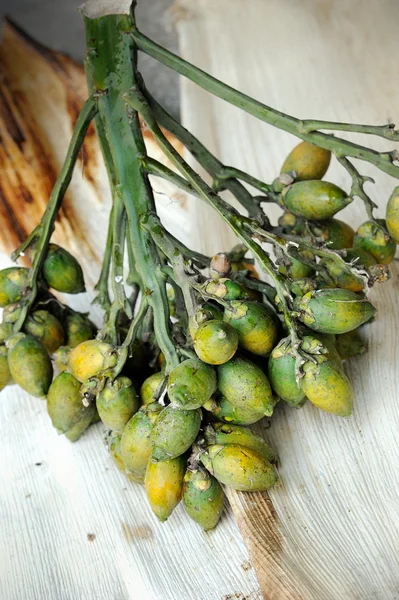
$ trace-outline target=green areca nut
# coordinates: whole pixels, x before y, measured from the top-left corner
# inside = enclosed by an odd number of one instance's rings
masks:
[[[53,425],[57,429],[58,433],[63,434],[72,442],[76,441],[91,424],[95,411],[95,404],[91,403],[88,407],[84,405],[82,396],[80,392],[81,384],[74,376],[69,373],[61,373],[53,381],[48,391],[47,400],[47,409]]]
[[[341,210],[351,202],[351,198],[340,188],[334,184],[325,181],[313,180],[307,181],[300,181],[289,186],[283,194],[283,201],[286,208],[297,216],[313,220],[321,220],[328,219]]]
[[[362,324],[370,320],[374,315],[376,311],[372,304],[364,298],[349,290],[337,289],[324,289],[309,293],[300,298],[296,298],[294,304],[295,311],[298,311],[298,318],[311,329],[323,333],[341,334],[356,328]]]
[[[153,448],[152,455],[154,459],[161,460],[167,460],[184,454],[194,442],[198,434],[201,424],[202,417],[200,409],[190,410],[186,410],[174,407],[171,404],[160,413],[152,429],[151,436],[151,440]]]
[[[140,403],[138,396],[131,380],[127,377],[123,376],[119,376],[113,381],[108,381],[97,397],[96,405],[100,417],[103,423],[110,429],[116,432],[121,432],[128,421],[139,409]]]
[[[308,142],[303,141],[293,148],[287,157],[281,169],[281,173],[295,172],[295,177],[296,181],[311,180],[315,180],[322,179],[326,172],[330,163],[331,157],[331,152]]]
[[[258,453],[271,463],[277,462],[277,454],[263,438],[250,430],[249,428],[237,425],[216,422],[208,425],[205,429],[204,434],[205,440],[208,446],[216,444],[223,445],[229,445],[234,444],[250,448]]]
[[[260,368],[249,360],[241,357],[235,357],[228,362],[217,367],[218,379],[218,389],[223,396],[232,404],[238,408],[249,411],[253,413],[260,413],[267,416],[272,415],[275,402],[269,382],[266,376]]]
[[[200,460],[208,471],[221,483],[234,489],[244,491],[263,491],[271,487],[276,483],[278,478],[277,473],[273,465],[260,454],[248,447],[233,445],[211,445],[207,449],[201,456]]]
[[[64,344],[64,331],[62,326],[58,319],[46,310],[37,310],[28,316],[24,325],[24,331],[38,339],[50,354],[51,354]]]
[[[85,291],[85,287],[83,273],[82,269],[75,257],[70,254],[67,250],[55,244],[50,244],[48,252],[43,264],[43,275],[49,287],[64,293],[75,294],[80,293]]]
[[[185,475],[184,479],[182,499],[188,515],[205,530],[213,529],[217,524],[222,514],[224,505],[224,495],[223,490],[217,479],[210,475],[206,470],[201,467],[194,471],[188,470]]]
[[[208,364],[216,365],[225,363],[233,357],[238,347],[238,335],[234,328],[226,322],[218,320],[212,320],[202,324],[197,330],[194,337],[194,348],[196,353],[201,360]]]
[[[47,351],[37,338],[30,335],[21,334],[17,334],[8,339],[7,343],[8,351],[8,362],[11,375],[16,384],[29,393],[34,396],[42,398],[46,396],[52,380],[53,374],[53,369],[51,361]]]
[[[151,434],[153,426],[163,408],[160,404],[154,403],[142,407],[128,422],[124,427],[121,438],[121,454],[125,467],[128,471],[144,477],[146,467],[151,455],[152,444],[151,443]]]
[[[209,400],[216,390],[217,382],[215,370],[211,366],[206,364],[199,359],[193,358],[184,361],[172,370],[169,376],[168,383],[168,395],[172,404],[178,407],[190,410],[195,409],[200,407]]]
[[[266,356],[272,349],[277,341],[278,329],[275,317],[265,306],[257,302],[248,301],[244,302],[234,301],[230,303],[230,308],[226,308],[224,316],[224,320],[232,326],[237,332],[240,346],[251,353],[262,356]]]
[[[17,267],[10,267],[0,271],[0,307],[4,308],[6,306],[20,300],[23,292],[28,282],[29,270],[25,268]]]

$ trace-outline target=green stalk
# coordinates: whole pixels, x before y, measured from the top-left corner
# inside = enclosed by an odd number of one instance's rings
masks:
[[[97,100],[93,94],[85,103],[78,117],[63,165],[51,193],[47,207],[39,225],[28,238],[29,242],[37,240],[27,286],[28,294],[21,302],[21,311],[18,319],[14,325],[14,332],[20,331],[30,308],[35,301],[38,290],[38,281],[42,266],[48,251],[49,242],[54,229],[55,222],[65,194],[71,180],[78,155],[90,124],[97,112]],[[20,255],[23,250],[17,249],[16,256]],[[26,243],[20,247],[26,249]]]
[[[219,173],[222,173],[225,166],[192,134],[172,117],[148,92],[145,88],[143,82],[140,83],[144,95],[156,119],[161,125],[180,140],[198,162],[213,179],[213,185],[217,188],[219,185]],[[259,213],[259,208],[254,201],[252,196],[244,186],[240,182],[235,179],[229,179],[223,182],[223,187],[232,193],[238,201],[247,211],[249,216],[256,217]]]
[[[167,370],[171,369],[179,363],[179,358],[170,334],[170,322],[165,279],[161,269],[162,265],[155,245],[148,234],[139,225],[140,216],[154,210],[155,205],[148,177],[140,161],[145,158],[146,152],[137,114],[134,110],[127,111],[121,96],[128,90],[136,79],[136,54],[133,40],[130,34],[134,26],[133,17],[125,15],[110,15],[96,19],[85,18],[87,41],[87,53],[85,65],[89,88],[97,90],[99,115],[104,127],[112,157],[116,181],[116,192],[125,206],[129,230],[129,242],[133,251],[135,265],[143,285],[143,292],[154,313],[154,327],[158,342],[166,360]],[[102,143],[102,148],[105,160],[108,158]]]
[[[132,35],[139,49],[170,68],[189,79],[207,91],[267,123],[323,148],[331,151],[338,157],[347,156],[368,162],[395,178],[399,178],[399,167],[392,163],[399,158],[396,152],[390,152],[382,153],[326,133],[312,130],[313,121],[303,121],[272,108],[258,101],[220,81],[176,55],[160,46],[135,29]],[[315,121],[320,128],[331,129],[333,125],[339,130],[380,135],[398,142],[398,133],[394,131],[388,134],[388,129],[378,129],[362,125],[352,125],[350,130],[348,124],[336,124],[320,121]]]
[[[164,135],[155,119],[150,107],[140,90],[135,86],[124,95],[125,101],[142,115],[155,139],[166,156],[185,178],[196,190],[201,198],[211,205],[230,226],[233,231],[247,246],[258,260],[263,271],[272,278],[279,298],[283,308],[285,322],[296,344],[297,339],[296,327],[287,303],[287,298],[290,298],[290,292],[284,276],[277,272],[273,263],[266,253],[251,237],[244,228],[243,218],[213,191],[208,185],[186,162],[173,147]]]

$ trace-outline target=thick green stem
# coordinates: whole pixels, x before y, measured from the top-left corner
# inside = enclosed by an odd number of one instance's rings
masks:
[[[239,169],[225,165],[219,173],[219,177],[221,184],[228,180],[232,178],[238,179],[247,183],[256,189],[257,189],[267,196],[261,201],[267,201],[279,203],[279,195],[273,190],[273,186],[262,181]]]
[[[92,302],[98,304],[105,310],[105,320],[108,320],[108,313],[110,309],[111,303],[109,292],[109,281],[111,264],[111,260],[113,237],[114,206],[112,206],[109,219],[108,230],[105,249],[103,259],[100,275],[98,282],[94,288],[98,293]]]
[[[363,202],[369,219],[374,220],[373,211],[377,206],[371,199],[365,191],[363,186],[367,182],[374,183],[374,180],[368,176],[362,176],[350,161],[345,157],[339,157],[338,160],[352,178],[352,184],[350,193],[350,197],[359,197]]]
[[[42,266],[48,251],[49,242],[54,229],[55,222],[65,194],[71,180],[78,155],[90,124],[97,112],[97,100],[93,94],[85,103],[78,117],[64,162],[50,196],[48,204],[45,212],[38,227],[34,230],[37,234],[29,236],[30,241],[36,238],[36,244],[27,287],[28,293],[21,303],[21,312],[19,317],[14,326],[14,332],[18,332],[22,327],[30,308],[34,302],[38,291],[38,280]]]
[[[136,79],[136,54],[133,40],[129,33],[135,27],[131,16],[123,15],[110,15],[96,19],[85,18],[87,41],[87,53],[85,65],[89,88],[100,91],[98,102],[99,114],[104,126],[112,156],[116,180],[116,192],[120,197],[125,207],[129,226],[129,242],[133,250],[134,262],[143,284],[143,292],[154,313],[154,327],[158,342],[166,360],[167,370],[171,369],[179,363],[179,358],[170,334],[170,322],[165,279],[161,269],[161,263],[156,247],[148,234],[139,225],[140,216],[154,210],[155,204],[147,175],[140,160],[146,157],[145,147],[136,111],[127,111],[121,96],[129,89]]]
[[[150,107],[136,85],[124,95],[124,100],[142,115],[159,146],[172,163],[197,191],[201,198],[211,205],[230,226],[234,232],[246,245],[257,259],[263,271],[272,278],[283,309],[285,321],[292,336],[296,341],[296,327],[287,303],[287,298],[290,298],[290,291],[285,277],[277,272],[274,265],[268,255],[252,238],[244,228],[243,218],[211,189],[208,185],[183,159],[166,138],[155,119]]]
[[[331,151],[337,156],[346,156],[369,162],[395,178],[399,178],[399,167],[392,163],[399,158],[396,152],[381,153],[368,148],[319,131],[309,131],[309,121],[303,121],[272,108],[252,98],[220,81],[176,55],[158,45],[136,29],[133,34],[137,47],[144,52],[192,81],[201,87],[218,97],[225,100],[259,119],[271,125],[288,132],[304,140]],[[353,125],[351,131],[365,133],[367,126],[362,126]],[[329,129],[329,122],[318,122],[320,128]],[[337,129],[342,129],[346,124],[338,124]],[[396,141],[396,135],[391,134],[390,138]],[[375,134],[375,127],[368,132]]]

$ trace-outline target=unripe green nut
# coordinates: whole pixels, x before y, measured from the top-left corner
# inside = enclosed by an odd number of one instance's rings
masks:
[[[290,278],[294,280],[309,277],[314,273],[314,269],[310,266],[294,258],[290,257],[291,263],[290,267],[283,266],[283,265],[279,267],[279,272]],[[304,259],[312,261],[315,259],[314,254],[310,252],[305,250],[300,252]]]
[[[304,295],[302,298],[295,298],[294,307],[298,312],[299,319],[312,330],[324,333],[340,334],[354,329],[368,321],[373,317],[376,311],[370,302],[353,292],[346,290],[333,288],[320,290]]]
[[[326,268],[333,279],[336,287],[349,290],[353,292],[359,292],[363,291],[365,284],[363,279],[351,273],[346,272],[340,264],[329,258],[324,258],[320,261],[320,265]],[[346,250],[345,262],[349,263],[350,262],[355,261],[354,266],[359,269],[363,269],[367,270],[370,266],[377,264],[375,258],[367,252],[359,248],[350,248]]]
[[[224,495],[223,490],[217,479],[210,475],[205,469],[202,468],[195,471],[187,471],[184,480],[182,497],[185,508],[188,515],[205,530],[213,529],[217,524],[223,511],[224,503]]]
[[[389,264],[394,259],[396,250],[396,243],[387,232],[385,220],[379,219],[375,221],[368,221],[362,224],[358,229],[355,235],[353,243],[354,247],[364,250],[373,256],[379,264]]]
[[[168,395],[172,404],[178,407],[190,410],[200,407],[209,400],[216,390],[217,384],[216,374],[214,368],[195,358],[186,360],[181,363],[171,371],[168,381]]]
[[[169,404],[159,415],[153,427],[151,435],[151,440],[153,448],[152,455],[153,459],[164,461],[184,454],[194,442],[198,434],[201,424],[202,417],[200,409],[192,410],[187,410],[176,408]]]
[[[0,324],[0,344],[1,344],[5,343],[8,338],[13,334],[13,328],[12,324],[7,322],[4,322]]]
[[[309,401],[321,410],[340,416],[348,416],[352,413],[353,399],[353,392],[349,381],[342,369],[338,368],[325,357],[319,357],[317,364],[309,361],[303,365],[304,376],[301,380],[301,385],[304,392]]]
[[[143,383],[140,389],[140,399],[142,404],[146,405],[151,403],[157,401],[157,394],[165,378],[164,372],[160,371],[149,376]]]
[[[238,407],[234,405],[222,396],[218,398],[217,405],[210,411],[213,417],[226,423],[230,423],[240,425],[249,425],[258,422],[265,416],[263,412],[252,410],[243,406]]]
[[[65,249],[55,244],[50,244],[48,252],[43,264],[43,275],[49,287],[64,293],[75,294],[80,293],[85,291],[85,287],[83,273],[82,269],[77,260]]]
[[[58,319],[46,310],[37,310],[28,316],[24,325],[24,331],[38,339],[50,354],[56,351],[64,342],[64,331],[62,326]]]
[[[49,356],[46,350],[40,342],[34,337],[30,335],[17,334],[7,340],[8,354],[8,362],[11,375],[16,384],[29,393],[34,396],[42,398],[46,396],[52,380],[53,374],[53,367]]]
[[[286,210],[284,210],[283,214],[279,217],[278,221],[278,225],[288,231],[292,230],[296,224],[298,219],[294,214]]]
[[[11,380],[11,376],[9,367],[8,362],[8,352],[7,348],[2,344],[0,347],[0,391],[9,384]]]
[[[80,344],[70,351],[68,358],[68,366],[70,371],[79,381],[83,382],[92,377],[97,375],[101,371],[115,367],[117,362],[117,357],[113,350],[112,346],[108,343],[97,340],[88,340]]]
[[[14,303],[20,300],[23,292],[28,282],[29,270],[25,268],[17,267],[10,267],[0,271],[0,307],[4,307],[12,303]]]
[[[365,352],[367,348],[361,337],[358,329],[354,330],[337,336],[336,341],[336,348],[342,360],[345,360],[355,356],[361,355]]]
[[[295,359],[291,352],[290,338],[284,338],[272,352],[269,358],[268,369],[269,380],[272,387],[275,392],[279,397],[292,406],[299,407],[303,405],[306,399],[305,395],[296,380],[295,365]]]
[[[304,141],[294,147],[287,157],[281,169],[281,173],[296,172],[296,179],[297,181],[322,179],[326,172],[329,166],[331,157],[331,152],[308,142]]]
[[[313,180],[308,181],[300,181],[291,185],[286,189],[283,199],[285,207],[297,216],[313,220],[322,220],[331,218],[336,213],[341,210],[352,201],[345,192],[334,184],[325,181]]]
[[[240,346],[251,353],[262,356],[266,356],[272,349],[277,341],[278,329],[275,317],[271,313],[265,306],[259,303],[249,301],[245,302],[233,301],[228,309],[226,308],[224,316],[224,320],[232,326],[237,332]]]
[[[230,279],[224,278],[209,281],[206,285],[205,288],[206,293],[228,301],[233,300],[246,299],[247,295],[245,289],[241,285],[234,281]]]
[[[74,313],[67,317],[65,325],[66,338],[65,345],[74,348],[83,342],[92,339],[95,334],[95,326],[84,314]]]
[[[326,245],[329,249],[338,250],[352,247],[355,232],[350,225],[338,219],[333,218],[324,221],[322,227],[314,227],[312,228],[315,235],[324,239]]]
[[[124,473],[129,480],[140,484],[144,484],[144,478],[145,472],[139,473],[135,473],[127,471],[124,464],[121,452],[121,435],[119,434],[112,437],[108,443],[109,450],[112,458],[118,469]]]
[[[395,242],[399,245],[399,186],[393,189],[393,191],[389,199],[386,210],[386,224],[388,231]]]
[[[71,348],[64,346],[60,346],[53,354],[53,361],[59,372],[63,372],[67,370],[68,366],[68,358]]]
[[[275,402],[269,382],[266,376],[261,369],[249,360],[241,357],[235,357],[228,362],[217,367],[218,381],[218,388],[221,394],[232,404],[237,407],[256,413],[262,413],[267,416],[272,415]]]
[[[201,325],[196,332],[194,339],[194,348],[197,355],[203,362],[214,365],[222,364],[233,358],[238,346],[238,334],[232,326],[222,321],[216,320],[211,320]]]
[[[157,461],[149,460],[145,475],[145,487],[148,500],[154,513],[161,522],[165,521],[171,514],[180,501],[182,496],[183,482],[186,469],[186,459],[183,455],[166,461]]]
[[[163,408],[160,404],[154,403],[141,408],[128,422],[124,427],[121,438],[121,455],[126,469],[130,472],[143,476],[151,455],[151,434],[152,428]]]
[[[248,447],[233,445],[215,445],[209,446],[200,459],[208,471],[221,483],[234,489],[244,491],[263,491],[273,486],[278,481],[277,473],[272,464],[257,452]]]
[[[99,415],[103,423],[110,429],[116,432],[122,431],[124,427],[131,417],[139,410],[140,404],[139,399],[131,380],[127,377],[123,376],[119,376],[113,382],[109,381],[104,387],[97,398],[96,404]]]
[[[84,406],[82,396],[80,392],[81,383],[69,373],[62,373],[55,378],[48,391],[47,400],[47,409],[53,425],[57,429],[58,433],[63,434],[72,442],[76,441],[91,424],[95,411],[95,404],[93,403],[88,406]]]
[[[233,444],[250,448],[262,456],[271,463],[277,462],[277,454],[261,436],[257,435],[248,428],[232,424],[218,423],[211,423],[205,429],[204,434],[205,440],[208,446],[218,444],[225,446]]]

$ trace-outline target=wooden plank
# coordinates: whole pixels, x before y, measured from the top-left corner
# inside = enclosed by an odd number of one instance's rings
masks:
[[[279,405],[266,435],[280,452],[282,485],[267,494],[228,494],[251,555],[265,599],[273,600],[397,599],[399,585],[398,448],[398,399],[399,379],[397,342],[398,318],[398,269],[395,263],[392,281],[372,290],[371,298],[379,310],[377,321],[364,329],[369,343],[369,353],[347,363],[346,370],[353,383],[356,399],[354,415],[345,420],[323,414],[309,405],[298,411]],[[395,26],[399,17],[399,5],[389,0],[372,1],[318,0],[251,0],[245,4],[239,0],[196,0],[181,0],[177,5],[181,55],[198,66],[265,103],[300,117],[381,124],[391,120],[399,122],[399,94],[396,81],[397,61]],[[190,82],[182,80],[182,111],[184,123],[226,164],[233,164],[267,181],[273,180],[295,139],[208,95]],[[218,225],[212,211],[195,201],[188,207],[197,224],[196,248],[211,252],[224,249],[234,241],[226,227]],[[376,175],[377,185],[369,188],[379,204],[381,217],[393,185],[393,180],[361,164],[362,173]],[[358,201],[344,212],[348,222],[358,225],[366,218],[363,207]],[[327,178],[348,188],[347,175],[334,163]],[[359,136],[355,138],[381,149],[390,149],[390,143]],[[275,207],[270,214],[274,220],[279,212]]]
[[[47,415],[45,404],[14,386],[2,391],[0,406],[0,479],[1,483],[0,536],[3,551],[0,563],[0,598],[6,600],[69,599],[88,600],[109,598],[113,600],[203,600],[229,598],[258,600],[260,595],[258,583],[230,508],[215,531],[205,534],[186,516],[182,505],[163,526],[157,521],[147,504],[143,488],[130,483],[119,473],[110,459],[104,443],[104,427],[99,423],[74,445],[56,434]],[[0,86],[0,160],[2,171],[0,203],[0,268],[10,264],[7,255],[37,222],[47,200],[47,195],[65,153],[77,111],[85,96],[85,80],[81,67],[64,57],[37,46],[7,25],[0,50],[1,79]],[[54,238],[79,257],[91,289],[98,276],[105,239],[110,200],[105,171],[95,137],[91,134],[78,164]],[[154,184],[160,213],[166,224],[188,243],[190,234],[183,196],[157,180]],[[92,318],[99,321],[100,311],[91,305],[92,292],[67,299],[77,310],[90,310]],[[158,152],[147,135],[148,148],[153,156]],[[14,121],[20,124],[20,133],[11,127]]]

